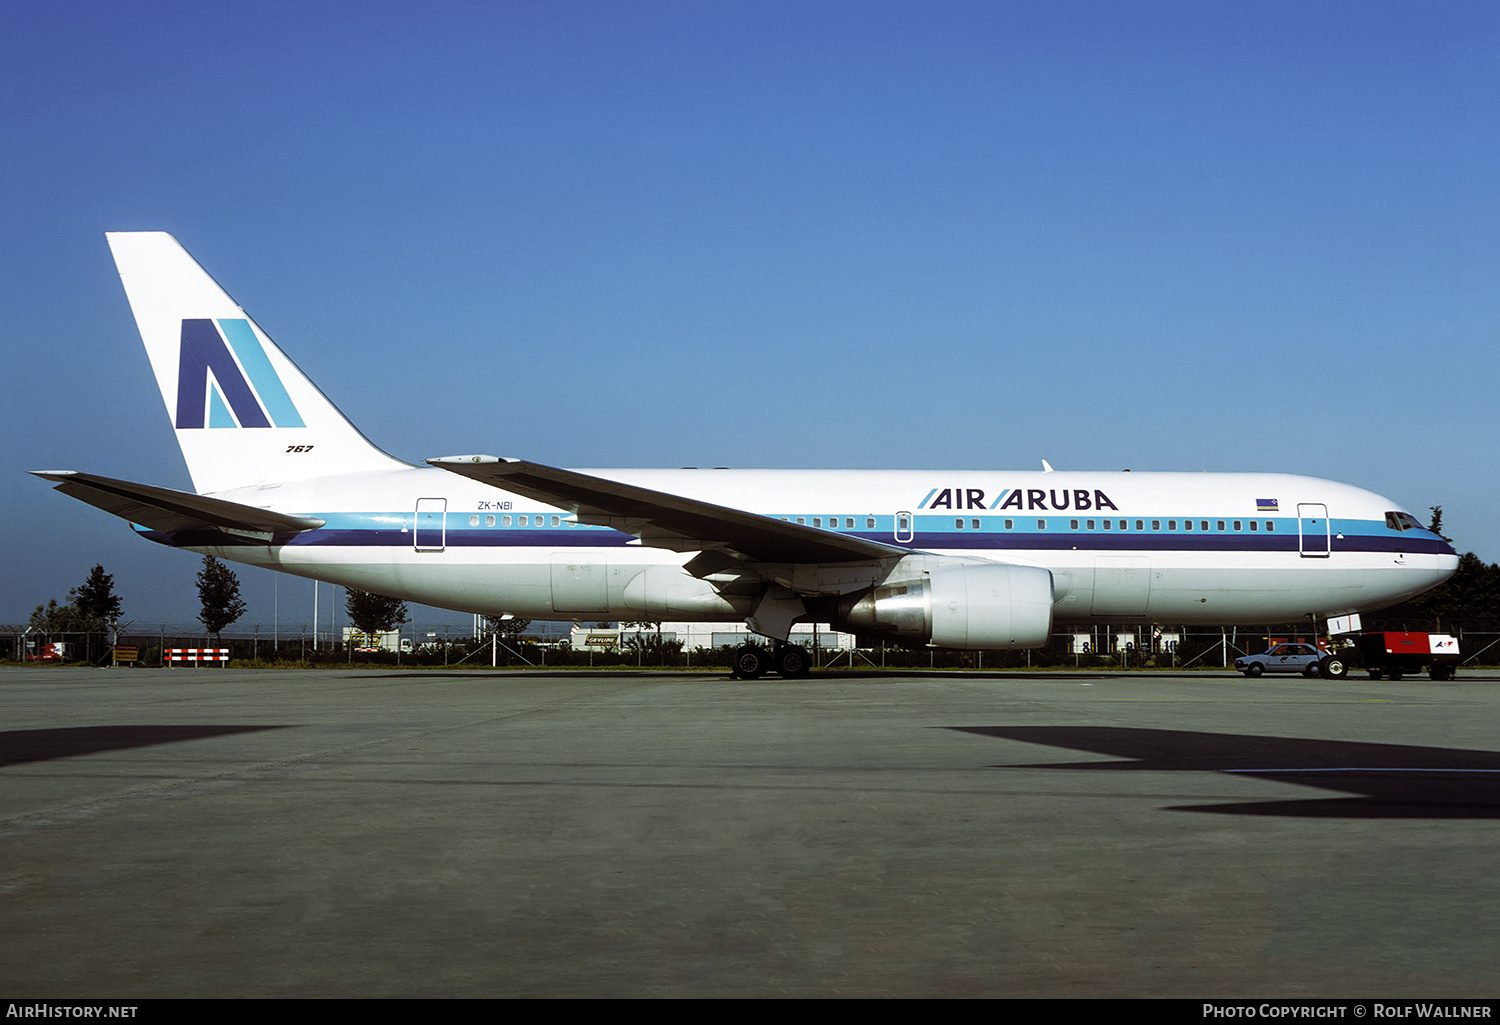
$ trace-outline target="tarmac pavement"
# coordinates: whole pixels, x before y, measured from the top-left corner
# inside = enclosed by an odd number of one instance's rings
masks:
[[[869,673],[753,682],[682,672],[112,670],[44,667],[0,669],[0,995],[16,998],[230,996],[877,996],[1494,997],[1500,994],[1500,678],[1466,673],[1453,682],[1244,678],[1228,673]]]

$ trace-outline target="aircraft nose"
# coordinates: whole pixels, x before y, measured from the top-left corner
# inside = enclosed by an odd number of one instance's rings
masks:
[[[1460,555],[1450,542],[1434,533],[1434,537],[1438,542],[1440,546],[1438,553],[1441,565],[1445,567],[1449,574],[1457,570],[1460,559]]]
[[[1450,578],[1456,573],[1462,558],[1455,553],[1444,557],[1442,564],[1442,579],[1445,581]]]

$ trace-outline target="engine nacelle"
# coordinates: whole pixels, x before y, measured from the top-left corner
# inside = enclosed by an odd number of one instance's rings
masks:
[[[884,583],[859,598],[840,601],[836,628],[862,634],[876,634],[908,641],[955,648],[980,649],[1034,648],[1045,645],[1051,632],[1054,591],[1051,572],[1043,568],[992,563],[988,561],[912,555],[902,560]]]

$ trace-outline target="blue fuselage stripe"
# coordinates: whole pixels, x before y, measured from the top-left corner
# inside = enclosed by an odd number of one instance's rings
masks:
[[[914,516],[916,530],[910,540],[895,541],[892,517],[876,517],[876,529],[828,531],[916,550],[960,550],[998,554],[1027,551],[1166,552],[1240,553],[1297,552],[1302,545],[1295,519],[1274,519],[1276,529],[1255,531],[1083,530],[1063,526],[1048,530],[956,529],[953,516]],[[451,548],[612,548],[634,543],[634,536],[611,529],[581,525],[565,527],[452,526],[453,520],[470,514],[449,512],[447,529],[423,531],[424,547],[430,544]],[[413,548],[414,542],[409,513],[333,513],[317,515],[326,520],[325,527],[275,540],[288,546]],[[1321,531],[1307,538],[1306,548],[1321,554],[1330,543],[1333,552],[1409,553],[1451,554],[1451,549],[1435,536],[1390,530],[1384,524],[1360,521],[1335,522],[1331,543]],[[143,535],[162,544],[193,546],[203,545],[202,530],[171,534],[142,530]],[[986,518],[984,522],[1004,523],[1000,518]]]

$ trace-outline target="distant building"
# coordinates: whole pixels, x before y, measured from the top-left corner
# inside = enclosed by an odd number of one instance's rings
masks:
[[[725,623],[662,622],[659,633],[664,641],[679,641],[687,649],[739,646],[746,643],[771,644],[771,639],[752,633],[744,626],[732,627]],[[655,637],[658,632],[655,628],[626,628],[613,623],[603,627],[579,624],[572,632],[572,647],[607,647],[606,638],[613,636],[618,647],[637,635]],[[841,650],[854,648],[854,635],[838,632],[808,624],[798,624],[793,627],[790,642],[812,650],[815,646],[827,650]],[[534,629],[528,629],[528,635],[534,634]],[[596,643],[589,644],[591,637]]]
[[[346,644],[353,641],[356,650],[367,651],[381,650],[395,652],[410,652],[414,649],[412,639],[401,637],[399,630],[368,634],[353,627],[347,626],[343,628],[343,639]]]

